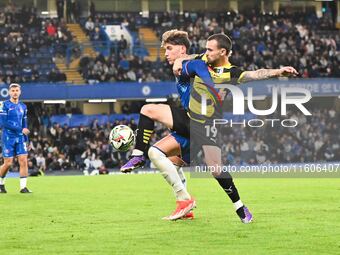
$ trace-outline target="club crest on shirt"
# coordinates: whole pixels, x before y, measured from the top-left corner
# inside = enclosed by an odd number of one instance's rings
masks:
[[[216,73],[220,75],[221,74],[223,73],[224,69],[225,68],[216,68]]]

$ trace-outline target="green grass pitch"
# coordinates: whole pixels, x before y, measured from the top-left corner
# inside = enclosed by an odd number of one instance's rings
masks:
[[[54,254],[228,254],[340,254],[340,179],[236,179],[242,199],[254,214],[255,220],[252,224],[246,225],[242,224],[237,217],[230,202],[215,180],[193,178],[189,179],[189,191],[196,197],[198,205],[195,211],[196,216],[194,220],[170,222],[160,220],[175,208],[174,198],[171,190],[159,174],[155,174],[142,175],[50,177],[29,178],[29,187],[35,192],[31,195],[18,193],[19,179],[7,179],[6,186],[9,194],[0,194],[0,254],[8,255],[15,254],[49,255]]]

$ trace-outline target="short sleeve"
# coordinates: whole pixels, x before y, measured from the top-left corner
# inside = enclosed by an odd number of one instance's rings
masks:
[[[239,81],[241,81],[244,71],[238,67],[234,66],[233,66],[230,71],[231,79],[232,84],[236,85],[242,83]]]
[[[192,77],[197,76],[202,79],[205,84],[209,86],[214,86],[214,84],[211,78],[210,74],[208,70],[208,67],[204,61],[200,60],[191,60],[187,61],[184,61],[182,67],[182,72],[181,76]]]

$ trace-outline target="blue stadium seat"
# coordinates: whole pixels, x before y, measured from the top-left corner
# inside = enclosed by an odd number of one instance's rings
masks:
[[[53,125],[53,123],[57,123],[61,125],[62,126],[66,125],[70,127],[78,127],[82,126],[87,127],[91,125],[95,119],[98,119],[98,124],[101,126],[106,125],[109,121],[109,123],[113,123],[116,121],[128,120],[128,121],[133,119],[137,123],[138,123],[139,117],[139,113],[135,114],[113,114],[109,115],[101,114],[90,115],[76,114],[72,115],[71,117],[67,115],[55,115],[51,116],[50,121]]]
[[[97,114],[95,115],[88,115],[89,121],[92,125],[92,122],[96,119],[98,119],[98,123],[100,126],[105,125],[109,122],[109,117],[107,115]]]
[[[42,82],[48,82],[48,79],[47,75],[43,74],[41,76],[40,74],[39,81]]]
[[[136,123],[138,123],[140,114],[138,113],[134,114],[129,114],[130,121],[131,120],[133,119]]]
[[[114,123],[117,119],[119,121],[122,120],[126,120],[128,117],[128,115],[124,114],[111,114],[109,117],[109,119],[110,123]]]
[[[77,114],[76,115],[72,115],[69,122],[69,126],[71,127],[88,126],[91,124],[87,115]]]
[[[43,47],[38,50],[42,53],[50,53],[50,49],[46,47]]]
[[[53,123],[57,123],[61,125],[61,126],[68,125],[69,125],[69,121],[70,121],[69,117],[66,115],[53,115],[52,117],[51,115],[50,121],[53,125]]]
[[[34,58],[30,58],[29,61],[30,64],[37,64],[38,63],[38,59]]]

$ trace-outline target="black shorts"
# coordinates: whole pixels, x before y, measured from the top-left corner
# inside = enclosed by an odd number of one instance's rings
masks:
[[[200,148],[204,145],[215,146],[219,146],[219,142],[220,138],[218,127],[213,125],[213,123],[205,122],[207,123],[202,123],[195,121],[191,120],[190,125],[190,132],[191,142]]]
[[[173,126],[172,131],[174,131],[178,134],[186,138],[190,139],[190,119],[188,115],[187,116],[187,111],[183,108],[180,107],[170,106],[172,114],[173,120]]]

